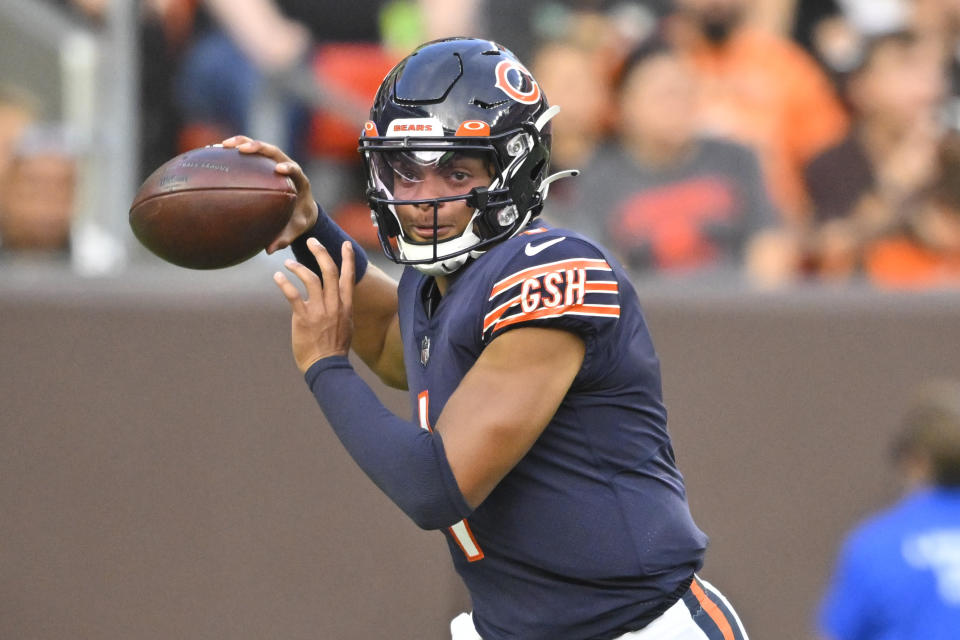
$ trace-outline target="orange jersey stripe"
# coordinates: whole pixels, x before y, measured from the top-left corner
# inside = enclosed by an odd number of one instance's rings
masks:
[[[520,296],[519,295],[510,299],[487,314],[484,319],[483,331],[485,332],[502,317],[503,314],[509,309],[520,302]],[[585,293],[609,293],[616,294],[619,292],[617,282],[588,282],[585,288]]]
[[[498,321],[503,314],[509,309],[520,302],[520,297],[519,295],[512,298],[486,315],[484,319],[483,329],[484,333],[491,326]]]
[[[547,273],[569,269],[581,269],[612,271],[609,265],[604,259],[568,259],[527,268],[503,279],[495,284],[491,293],[490,299],[526,279],[538,277]]]
[[[542,233],[547,231],[547,229],[543,227],[539,227],[539,228],[530,229],[521,233],[520,235],[530,235],[535,234]]]
[[[618,283],[615,281],[596,281],[588,282],[585,289],[585,293],[619,293]]]
[[[717,626],[721,632],[724,640],[735,640],[735,638],[731,625],[717,605],[709,599],[696,579],[691,584],[690,589],[694,594],[704,610]]]
[[[568,307],[540,308],[531,312],[518,314],[494,323],[495,330],[521,322],[545,318],[558,317],[565,315],[586,315],[620,317],[620,305],[572,305]]]

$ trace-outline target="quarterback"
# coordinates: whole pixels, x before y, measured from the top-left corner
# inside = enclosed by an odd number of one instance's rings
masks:
[[[538,639],[739,640],[747,637],[730,603],[698,575],[708,541],[690,516],[682,477],[675,464],[661,396],[659,365],[635,292],[624,270],[605,249],[578,234],[538,220],[551,182],[566,175],[549,173],[551,107],[537,82],[511,52],[488,40],[458,38],[426,43],[396,65],[380,86],[358,146],[369,174],[367,196],[386,257],[406,266],[398,284],[366,260],[362,250],[318,208],[302,170],[276,147],[238,135],[223,144],[272,157],[298,187],[294,218],[267,250],[291,246],[298,260],[286,263],[307,294],[280,272],[274,278],[291,306],[294,357],[325,416],[356,463],[419,527],[444,531],[453,561],[471,596],[472,610],[452,621],[454,639]],[[388,412],[346,358],[350,348],[387,384],[409,390],[413,416],[407,421]]]

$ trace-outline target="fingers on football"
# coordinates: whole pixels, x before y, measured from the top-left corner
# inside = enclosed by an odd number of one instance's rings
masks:
[[[257,153],[269,157],[279,163],[288,163],[293,164],[291,159],[277,146],[263,141],[256,140],[250,143],[253,150]]]
[[[276,272],[273,279],[289,303],[294,313],[301,314],[305,312],[305,308],[304,301],[296,287],[290,282],[282,272]]]
[[[248,142],[252,142],[252,139],[246,136],[241,135],[237,135],[226,139],[221,142],[221,145],[227,148],[234,148],[240,145]]]
[[[278,147],[272,144],[250,138],[246,136],[238,135],[223,141],[224,146],[230,148],[236,148],[243,153],[257,153],[269,157],[279,163],[284,163],[291,162],[291,159]]]
[[[276,171],[281,174],[287,176],[293,181],[298,193],[304,191],[304,189],[309,183],[309,181],[299,164],[289,159],[288,160],[277,162]]]
[[[294,161],[277,146],[242,135],[238,135],[222,140],[221,145],[227,148],[236,148],[243,153],[256,153],[269,157],[277,162],[276,171],[291,178],[298,192],[302,192],[309,185],[309,181],[299,164]]]

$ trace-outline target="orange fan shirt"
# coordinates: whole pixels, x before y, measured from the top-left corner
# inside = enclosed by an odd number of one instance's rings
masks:
[[[759,155],[771,194],[788,220],[797,221],[804,218],[808,205],[803,179],[803,167],[815,155],[842,138],[848,128],[848,118],[827,77],[812,59],[797,44],[778,36],[748,26],[737,30],[723,47],[717,48],[696,42],[687,52],[699,82],[699,124],[709,133],[729,137],[753,147]]]
[[[869,280],[880,287],[919,290],[940,287],[960,287],[960,253],[944,253],[920,246],[906,238],[897,237],[878,241],[866,254],[865,265]]]

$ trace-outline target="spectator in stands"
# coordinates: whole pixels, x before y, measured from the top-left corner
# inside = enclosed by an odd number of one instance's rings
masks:
[[[27,128],[17,141],[9,164],[0,176],[0,246],[5,254],[15,253],[22,254],[66,255],[69,247],[70,224],[73,216],[77,166],[75,151],[65,131],[60,126],[35,124]]]
[[[602,239],[636,272],[702,276],[739,272],[747,261],[753,235],[776,224],[777,215],[769,199],[755,154],[737,143],[697,135],[695,82],[688,65],[664,40],[654,39],[643,44],[627,59],[618,83],[618,139],[596,153],[576,182],[578,205],[567,212],[552,213],[556,222]],[[587,217],[579,215],[579,211],[595,211],[603,215]]]
[[[352,230],[369,227],[369,212],[359,210],[353,194],[361,192],[362,174],[355,148],[358,131],[362,130],[366,109],[380,81],[394,60],[380,45],[378,21],[379,0],[359,0],[350,3],[310,0],[204,0],[200,6],[195,34],[175,78],[174,99],[183,123],[178,146],[181,151],[213,143],[238,133],[247,133],[285,145],[293,157],[305,167],[318,192],[328,199],[331,214]],[[357,238],[367,244],[375,243],[375,236],[368,233]],[[363,224],[350,225],[354,218]]]
[[[855,115],[854,127],[846,139],[814,158],[805,171],[818,225],[811,248],[812,267],[824,278],[844,279],[859,271],[865,245],[878,235],[898,226],[908,211],[915,207],[922,192],[934,175],[937,142],[940,134],[937,118],[943,92],[942,72],[937,60],[911,32],[900,31],[872,38],[863,51],[860,64],[848,75],[845,93]]]
[[[830,640],[863,640],[869,638],[914,638],[926,640],[953,640],[960,628],[960,449],[960,384],[954,381],[940,381],[922,386],[905,417],[902,435],[894,451],[906,494],[899,502],[860,525],[846,540],[821,608],[818,625],[824,637]]]
[[[522,60],[532,60],[539,46],[544,43],[561,39],[577,41],[581,45],[591,43],[603,46],[613,53],[611,62],[621,61],[617,51],[628,51],[651,33],[660,19],[672,11],[674,0],[522,0],[481,0],[483,5],[482,20],[475,21],[473,30],[476,34],[481,32],[510,49]],[[605,39],[600,42],[595,39],[599,36]]]
[[[908,29],[917,11],[917,6],[929,0],[806,0],[796,3],[793,34],[795,39],[818,59],[834,79],[841,83],[843,76],[858,62],[864,41],[886,33]],[[938,4],[942,0],[932,0]]]
[[[39,118],[41,110],[40,102],[37,98],[22,88],[11,85],[0,85],[0,175],[3,175],[13,158],[16,145],[28,126]]]
[[[348,3],[325,0],[203,0],[196,38],[178,73],[176,95],[184,123],[180,143],[181,151],[212,143],[241,132],[277,142],[305,167],[317,192],[322,194],[332,216],[364,245],[378,247],[367,206],[353,195],[362,192],[363,177],[356,145],[376,89],[399,55],[381,44],[381,29],[389,32],[387,40],[407,49],[402,30],[419,30],[428,39],[470,23],[477,0],[459,2],[455,11],[437,0],[418,0],[410,12],[377,0],[353,0]]]
[[[945,136],[940,143],[937,156],[937,176],[932,186],[919,203],[912,207],[902,224],[868,246],[865,261],[866,273],[872,283],[882,287],[920,289],[939,287],[960,287],[960,133],[953,131]]]
[[[286,108],[288,140],[278,140],[300,161],[317,154],[355,161],[357,131],[362,130],[370,100],[383,77],[400,56],[382,45],[384,31],[388,41],[407,47],[403,30],[417,32],[405,38],[434,38],[469,24],[476,0],[460,2],[456,11],[436,0],[389,4],[379,0],[356,0],[349,3],[321,0],[204,0],[194,43],[180,71],[178,81],[178,100],[187,125],[181,147],[192,147],[237,133],[250,133],[259,99],[272,92]],[[405,11],[398,4],[412,5]]]
[[[832,21],[844,18],[838,0],[808,0],[794,4],[791,19],[791,37],[795,41],[824,66],[829,68],[830,50],[825,50],[823,40],[823,30],[829,31],[829,26]]]
[[[581,167],[590,159],[601,140],[608,132],[611,115],[610,79],[594,51],[580,43],[564,40],[559,40],[547,43],[538,49],[531,64],[531,70],[553,105],[561,105],[561,112],[552,120],[553,134],[551,157],[551,166],[559,170]]]
[[[334,3],[287,0],[204,0],[194,40],[178,73],[176,95],[186,127],[181,147],[188,147],[219,140],[238,132],[250,132],[251,116],[257,100],[272,90],[283,107],[280,115],[287,120],[277,125],[289,133],[292,139],[275,141],[291,148],[302,162],[308,150],[304,146],[309,123],[307,108],[322,106],[350,119],[353,133],[362,126],[362,103],[322,82],[313,68],[318,47],[327,42],[365,43],[376,50],[379,36],[376,21],[378,3],[372,0],[350,3],[350,8],[334,7]],[[329,20],[336,13],[338,20]]]
[[[580,41],[562,39],[548,42],[539,48],[533,57],[531,69],[551,103],[560,105],[561,110],[552,121],[552,147],[550,161],[552,170],[582,169],[590,162],[594,154],[610,131],[612,124],[611,79],[597,50]],[[573,204],[578,180],[560,180],[551,185],[547,209],[565,215],[560,209],[569,209]]]
[[[753,147],[759,155],[772,196],[787,221],[800,225],[807,215],[808,205],[802,177],[802,168],[814,155],[841,138],[846,130],[846,115],[828,79],[815,62],[800,46],[783,37],[762,31],[750,25],[748,19],[748,0],[676,0],[678,10],[667,23],[667,33],[693,65],[700,99],[698,126],[717,135],[728,136]]]
[[[913,0],[912,28],[917,32],[920,40],[928,44],[941,58],[948,73],[948,86],[946,104],[946,112],[947,122],[950,127],[960,129],[960,4],[954,0]]]

